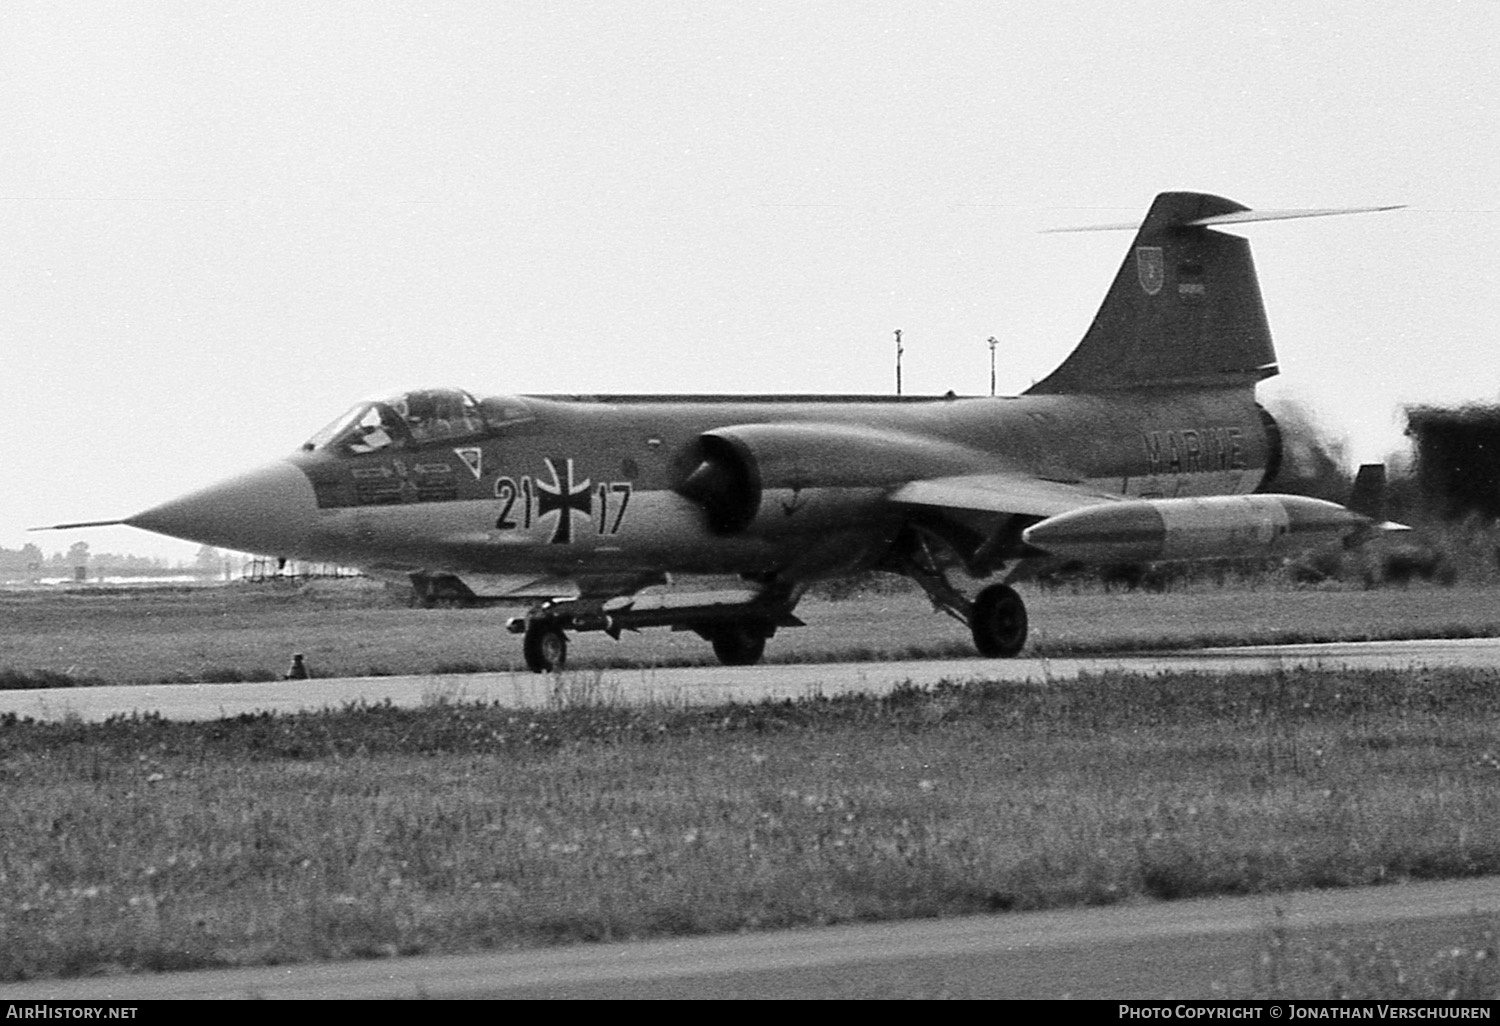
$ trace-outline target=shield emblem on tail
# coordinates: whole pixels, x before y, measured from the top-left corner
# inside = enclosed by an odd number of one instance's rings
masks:
[[[1155,295],[1159,293],[1164,283],[1164,261],[1162,247],[1137,247],[1136,256],[1138,279],[1143,290],[1148,295]]]

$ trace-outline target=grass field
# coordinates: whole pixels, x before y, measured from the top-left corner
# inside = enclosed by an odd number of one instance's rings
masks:
[[[520,639],[504,632],[505,609],[408,609],[377,589],[343,586],[288,590],[267,586],[141,591],[0,592],[0,688],[69,681],[121,683],[274,679],[285,671],[292,652],[304,652],[315,675],[348,676],[520,669]],[[1032,623],[1031,654],[1052,654],[1248,643],[1500,635],[1500,588],[1428,587],[1405,590],[1203,590],[1174,593],[1067,593],[1026,588]],[[921,593],[897,592],[837,601],[807,599],[797,611],[809,626],[781,631],[767,646],[770,662],[973,656],[973,644],[964,626],[932,610]],[[650,630],[615,641],[600,633],[574,635],[569,664],[575,668],[712,664],[708,645],[693,634]]]
[[[0,979],[443,952],[1500,873],[1500,700],[1495,673],[1447,670],[1427,673],[1287,673],[1269,676],[1098,678],[1071,685],[990,685],[774,705],[709,709],[581,707],[540,713],[437,704],[418,710],[374,708],[191,724],[134,719],[103,724],[0,722]],[[10,680],[136,681],[275,677],[295,649],[322,675],[512,667],[519,657],[499,610],[409,610],[368,589],[0,593],[0,671]],[[1029,593],[1035,648],[1052,653],[1229,642],[1500,634],[1500,600],[1481,588],[1397,591],[1201,591],[1171,594]],[[967,632],[912,593],[804,603],[808,628],[778,634],[772,656],[796,660],[968,653]],[[1265,992],[1283,995],[1309,962],[1327,967],[1317,991],[1388,995],[1398,974],[1378,952],[1272,950]],[[598,634],[578,639],[574,664],[710,662],[707,646],[694,637],[653,631],[617,644]],[[1402,994],[1495,993],[1491,937],[1436,965],[1431,987]]]
[[[714,710],[595,708],[523,714],[481,707],[375,708],[188,725],[137,719],[100,724],[1,724],[0,979],[454,951],[1351,885],[1500,872],[1500,708],[1495,674],[1452,670],[1424,674],[1295,672],[1268,677],[1106,676],[1071,686],[994,685]]]

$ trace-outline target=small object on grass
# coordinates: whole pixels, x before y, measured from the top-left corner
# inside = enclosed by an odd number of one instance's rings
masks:
[[[288,680],[303,680],[311,678],[305,662],[303,653],[294,653],[290,666],[283,679]]]

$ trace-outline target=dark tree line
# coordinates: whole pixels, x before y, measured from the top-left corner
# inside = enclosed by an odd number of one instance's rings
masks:
[[[170,573],[199,572],[198,562],[188,566],[174,565],[164,558],[112,553],[93,553],[86,542],[78,542],[65,551],[55,551],[47,555],[37,544],[29,543],[16,550],[0,547],[0,579],[25,580],[34,577],[72,577],[77,567],[85,567],[90,576],[120,576]],[[220,569],[216,553],[212,569]]]
[[[1500,519],[1500,406],[1468,406],[1453,408],[1418,406],[1407,408],[1407,435],[1413,439],[1415,454],[1415,485],[1429,513],[1442,519],[1457,520],[1476,516],[1486,520]]]

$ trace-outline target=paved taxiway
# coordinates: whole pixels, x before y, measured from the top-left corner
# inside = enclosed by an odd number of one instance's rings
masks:
[[[0,986],[0,1002],[34,999],[131,1000],[154,998],[637,998],[902,997],[1175,999],[1241,997],[1268,992],[1273,971],[1289,992],[1320,996],[1339,974],[1296,952],[1356,942],[1381,944],[1410,971],[1455,946],[1474,946],[1500,909],[1500,877],[1475,880],[1014,914],[632,943],[573,946],[532,951],[45,981]],[[1271,968],[1262,963],[1278,930],[1290,951],[1286,965]]]
[[[1113,671],[1136,673],[1272,671],[1297,667],[1336,669],[1412,668],[1450,666],[1500,668],[1500,638],[1247,647],[1080,658],[992,660],[976,659],[871,663],[769,665],[750,667],[703,667],[660,669],[576,670],[557,676],[518,673],[322,679],[257,683],[156,685],[0,691],[0,711],[49,721],[72,717],[95,722],[116,714],[157,713],[169,719],[205,720],[260,711],[288,712],[387,701],[405,708],[444,700],[494,702],[517,707],[545,707],[552,703],[657,701],[701,705],[733,700],[742,702],[855,692],[882,693],[907,682],[923,685],[948,680],[1066,681]]]

